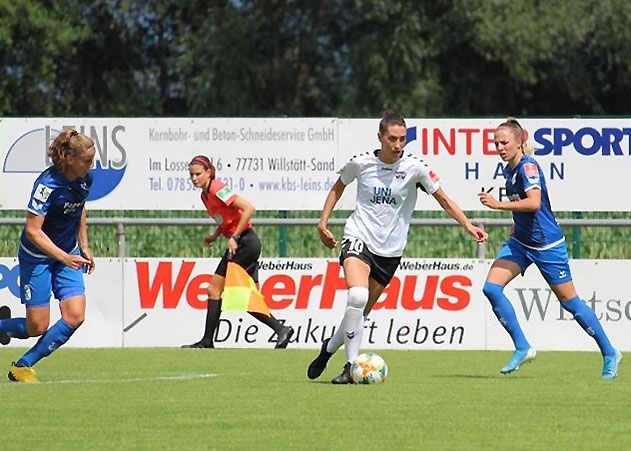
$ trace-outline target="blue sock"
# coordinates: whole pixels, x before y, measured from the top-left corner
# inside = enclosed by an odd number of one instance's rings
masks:
[[[526,350],[531,347],[522,330],[517,319],[514,308],[508,298],[504,295],[502,286],[494,283],[486,282],[483,287],[483,292],[490,302],[494,313],[502,325],[511,337],[517,350]]]
[[[609,356],[614,355],[616,351],[611,344],[598,319],[594,311],[583,301],[577,296],[575,297],[561,302],[561,305],[564,309],[573,314],[575,320],[588,334],[594,338],[604,356]]]
[[[32,367],[41,359],[49,355],[68,340],[76,330],[60,319],[43,334],[34,346],[29,350],[16,362],[16,366],[25,366]]]
[[[10,337],[21,339],[29,338],[26,325],[26,318],[9,318],[11,319],[0,320],[0,333],[4,333]]]

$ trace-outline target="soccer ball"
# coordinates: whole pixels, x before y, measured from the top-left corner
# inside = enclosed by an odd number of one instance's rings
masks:
[[[354,383],[357,384],[377,384],[383,382],[386,378],[388,374],[388,367],[383,358],[380,356],[372,352],[367,352],[359,355],[352,363],[350,372]]]

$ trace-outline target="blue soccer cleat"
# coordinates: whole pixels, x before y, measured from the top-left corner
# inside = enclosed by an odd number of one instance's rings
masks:
[[[603,361],[602,380],[610,380],[614,379],[617,375],[618,367],[623,357],[622,353],[618,350],[616,350],[615,354],[611,356],[604,356]]]
[[[500,370],[501,374],[509,374],[514,372],[518,370],[521,364],[533,361],[536,355],[536,350],[531,347],[526,350],[515,350],[512,355],[511,360]]]

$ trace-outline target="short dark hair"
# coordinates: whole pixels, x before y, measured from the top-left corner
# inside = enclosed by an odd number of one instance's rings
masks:
[[[386,132],[389,127],[394,125],[398,125],[406,127],[405,121],[402,115],[392,110],[385,110],[379,124],[379,132],[382,133]]]

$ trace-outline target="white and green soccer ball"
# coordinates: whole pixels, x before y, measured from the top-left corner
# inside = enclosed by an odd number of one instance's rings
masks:
[[[388,372],[388,367],[383,358],[377,354],[372,352],[367,352],[359,355],[352,363],[350,372],[354,383],[357,384],[377,384],[382,382],[387,378]]]

